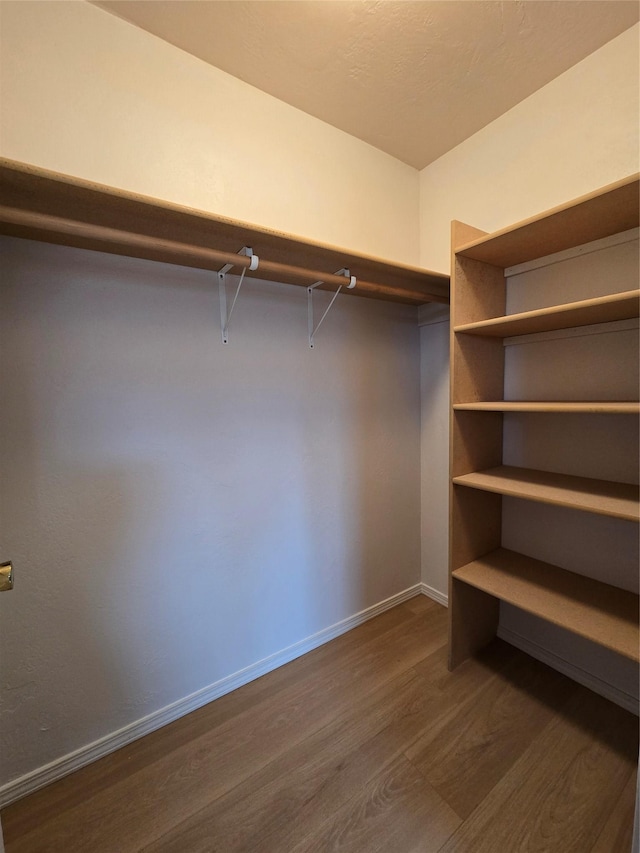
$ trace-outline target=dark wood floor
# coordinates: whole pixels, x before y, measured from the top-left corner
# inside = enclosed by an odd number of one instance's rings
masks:
[[[2,815],[7,853],[214,853],[291,853],[337,851],[365,853],[516,853],[625,853],[631,849],[638,737],[637,718],[498,640],[482,656],[449,674],[446,667],[446,610],[420,596],[385,613],[319,649],[7,808]]]

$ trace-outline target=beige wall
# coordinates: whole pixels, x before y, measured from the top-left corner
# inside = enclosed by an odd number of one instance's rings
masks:
[[[101,10],[83,2],[2,2],[0,153],[6,157],[310,238],[406,263],[418,263],[418,183],[416,170],[343,132],[301,112]]]
[[[610,42],[420,172],[421,242],[420,262],[428,268],[449,273],[449,226],[454,218],[488,231],[496,230],[638,171],[639,167],[639,24]]]

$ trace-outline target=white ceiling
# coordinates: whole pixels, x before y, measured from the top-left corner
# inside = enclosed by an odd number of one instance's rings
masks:
[[[638,21],[640,4],[634,0],[468,0],[270,0],[97,0],[95,4],[250,84],[373,145],[416,168],[424,167]]]

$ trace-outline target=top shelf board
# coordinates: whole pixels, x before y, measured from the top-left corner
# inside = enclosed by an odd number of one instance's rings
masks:
[[[639,174],[634,175],[584,196],[568,204],[557,207],[505,229],[500,230],[464,244],[456,251],[457,255],[505,268],[526,262],[638,227],[640,223]]]
[[[206,269],[219,269],[221,265],[203,260],[202,255],[210,249],[235,254],[244,246],[250,246],[256,255],[272,264],[333,273],[345,267],[357,278],[356,288],[346,293],[414,305],[430,302],[449,303],[449,276],[416,267],[403,265],[303,239],[295,236],[41,169],[6,159],[0,159],[0,233],[82,248]],[[285,271],[270,272],[263,267],[251,274],[258,278],[308,286],[309,282]]]

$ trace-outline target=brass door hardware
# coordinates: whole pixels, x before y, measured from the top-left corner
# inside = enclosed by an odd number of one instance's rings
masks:
[[[14,585],[13,576],[13,570],[12,563],[10,561],[0,564],[0,592],[12,590]]]

